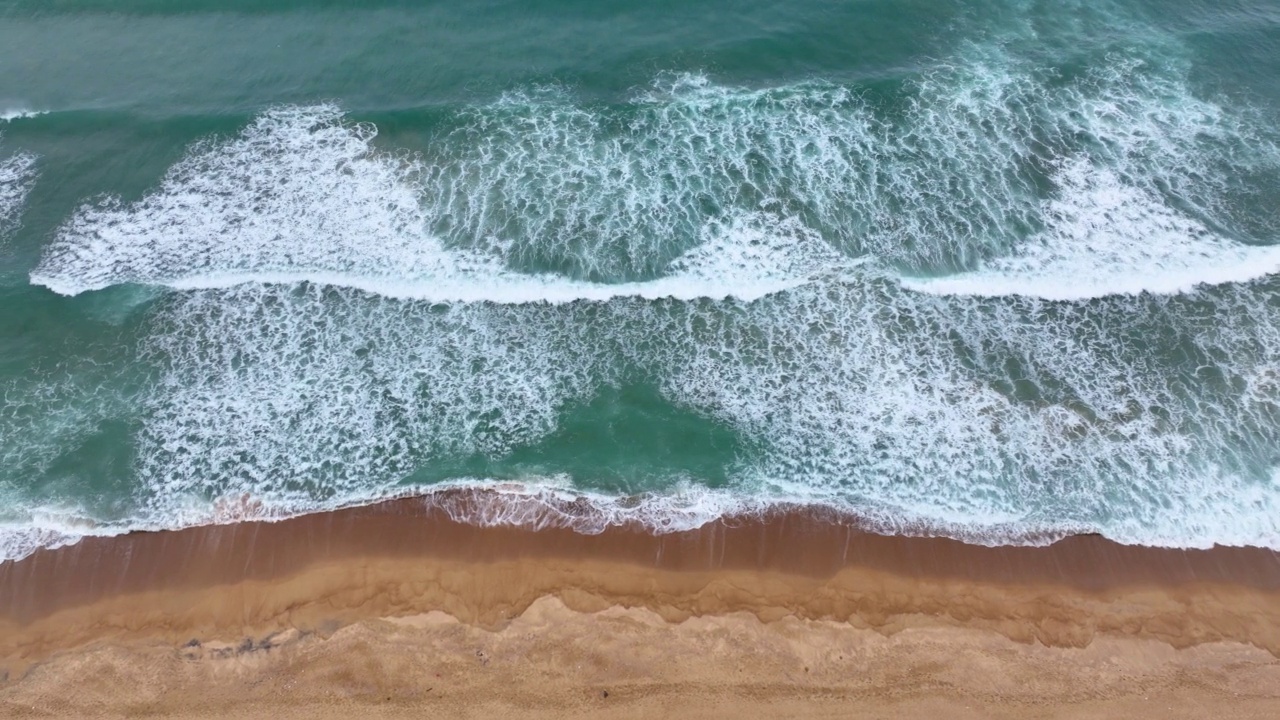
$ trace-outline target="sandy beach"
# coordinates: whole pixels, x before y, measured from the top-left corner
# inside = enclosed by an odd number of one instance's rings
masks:
[[[587,535],[561,528],[484,527],[453,521],[439,503],[412,498],[271,522],[252,521],[86,540],[0,566],[0,713],[13,717],[335,717],[356,711],[375,717],[417,716],[427,709],[449,716],[610,717],[846,716],[853,711],[876,717],[1202,717],[1274,717],[1280,708],[1280,560],[1273,551],[1251,548],[1171,550],[1118,545],[1098,536],[1071,537],[1046,547],[982,547],[945,539],[879,535],[859,530],[852,519],[801,508],[713,523],[697,530],[656,535],[634,526]],[[444,506],[494,501],[495,497],[458,495]]]
[[[0,718],[317,719],[435,718],[1280,720],[1280,0],[868,0],[846,1],[0,0]]]

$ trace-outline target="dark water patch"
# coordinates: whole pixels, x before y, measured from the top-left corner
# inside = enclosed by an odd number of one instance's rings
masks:
[[[733,465],[742,458],[742,441],[730,426],[675,406],[652,387],[641,385],[602,388],[588,403],[576,403],[563,411],[554,432],[534,444],[519,447],[506,456],[492,460],[479,458],[459,464],[431,463],[431,469],[420,470],[407,480],[413,484],[464,477],[520,480],[529,477],[567,476],[576,487],[597,492],[628,495],[664,491],[678,481],[694,481],[711,489],[727,486]]]

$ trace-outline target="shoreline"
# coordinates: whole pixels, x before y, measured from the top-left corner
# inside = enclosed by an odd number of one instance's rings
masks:
[[[980,546],[946,538],[881,535],[858,529],[855,519],[805,507],[783,508],[757,515],[723,518],[693,530],[656,534],[638,526],[613,526],[596,535],[566,529],[476,525],[454,521],[441,503],[410,497],[279,520],[241,522],[83,539],[77,543],[0,564],[0,658],[30,650],[31,629],[68,614],[92,614],[94,606],[140,595],[197,595],[214,588],[237,587],[290,598],[290,607],[305,605],[308,598],[287,590],[290,582],[361,569],[366,584],[384,582],[384,567],[404,566],[404,580],[456,592],[447,609],[434,605],[428,594],[384,609],[403,614],[445,609],[471,622],[492,627],[503,615],[517,614],[539,597],[571,591],[598,595],[601,601],[647,607],[654,598],[611,575],[643,576],[675,619],[706,613],[746,611],[765,617],[788,614],[817,619],[862,617],[869,626],[885,625],[874,619],[907,613],[999,619],[999,601],[1058,594],[1062,611],[1073,601],[1106,607],[1107,601],[1157,591],[1187,606],[1228,596],[1249,599],[1256,632],[1246,632],[1246,618],[1227,604],[1196,606],[1198,623],[1160,629],[1148,622],[1139,630],[1179,646],[1220,639],[1249,642],[1280,655],[1280,552],[1259,548],[1172,549],[1122,545],[1097,535],[1073,535],[1046,546]],[[715,604],[700,596],[721,577],[749,575],[753,584],[776,583],[822,591],[821,596],[778,589],[767,597],[775,606],[725,595]],[[988,598],[986,612],[970,613],[938,592],[913,593],[915,599],[882,597],[874,589],[975,589]],[[1043,625],[1053,613],[1046,607],[1024,618],[1039,632],[1006,632],[1019,640],[1034,637],[1049,644],[1078,645],[1083,635],[1050,631]],[[212,618],[233,631],[233,620],[255,628],[273,620],[268,612]],[[497,493],[481,490],[451,491],[455,505],[493,502]],[[471,587],[452,586],[446,568],[471,567]],[[509,570],[527,577],[520,587],[496,588],[487,586]],[[1087,623],[1104,632],[1112,624],[1097,616]],[[358,582],[326,580],[335,592]],[[179,623],[184,613],[174,609],[165,625]]]
[[[718,520],[695,530],[656,535],[636,526],[615,526],[593,536],[562,528],[485,527],[452,521],[447,511],[418,497],[284,519],[97,537],[0,565],[0,699],[4,701],[74,685],[86,664],[106,662],[115,669],[177,662],[174,678],[235,666],[251,676],[285,673],[298,653],[342,663],[341,638],[362,637],[381,653],[440,641],[442,631],[501,646],[515,636],[543,637],[547,653],[591,651],[617,617],[648,628],[650,646],[675,648],[705,641],[705,628],[755,639],[713,651],[719,663],[756,664],[761,649],[803,626],[810,639],[788,651],[807,658],[815,646],[878,647],[907,664],[922,653],[939,653],[940,668],[969,653],[993,653],[1014,672],[1023,660],[1050,663],[1068,689],[1105,657],[1120,657],[1117,678],[1150,673],[1221,673],[1234,663],[1271,678],[1245,693],[1274,713],[1280,700],[1263,692],[1280,678],[1280,555],[1270,549],[1227,547],[1186,550],[1125,546],[1095,535],[1072,536],[1047,546],[977,546],[943,538],[877,535],[849,524],[853,519],[799,508]],[[579,639],[520,628],[549,613],[581,631]],[[382,646],[387,628],[418,633],[410,644]],[[458,502],[490,502],[484,491],[459,491]],[[543,681],[571,688],[580,680],[568,673]],[[505,697],[501,678],[495,676],[488,691]],[[792,701],[802,683],[777,690]]]

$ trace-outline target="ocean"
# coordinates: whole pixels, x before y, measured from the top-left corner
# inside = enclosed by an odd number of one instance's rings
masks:
[[[877,532],[946,536],[983,544],[1041,544],[1076,532],[1160,547],[1280,546],[1280,4],[1273,0],[910,0],[665,2],[322,0],[0,0],[0,560],[93,535],[306,513],[459,487],[493,487],[500,501],[457,505],[462,520],[599,530],[636,522],[662,533],[786,504],[832,509]]]

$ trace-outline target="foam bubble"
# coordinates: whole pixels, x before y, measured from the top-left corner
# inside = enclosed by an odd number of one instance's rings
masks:
[[[158,191],[129,207],[110,197],[82,208],[60,233],[32,274],[32,281],[68,295],[128,282],[158,284],[217,274],[235,275],[306,270],[376,276],[396,264],[405,275],[478,272],[464,261],[452,263],[440,254],[438,244],[416,232],[423,222],[411,179],[417,170],[414,162],[378,157],[369,150],[376,130],[369,124],[344,125],[334,106],[309,108],[277,108],[255,119],[239,137],[223,142],[210,139],[198,144],[167,174]]]
[[[849,89],[818,83],[758,91],[719,86],[696,74],[660,78],[626,104],[596,106],[579,104],[563,88],[511,94],[491,105],[464,109],[453,122],[458,127],[440,139],[427,170],[425,199],[436,231],[465,246],[485,249],[525,266],[550,268],[569,276],[619,282],[662,274],[670,262],[704,240],[709,226],[726,226],[763,212],[803,224],[830,242],[827,231],[837,228],[844,183],[860,183],[855,157],[874,143],[876,119]]]
[[[66,529],[55,527],[42,527],[33,520],[26,520],[21,522],[9,524],[0,523],[0,562],[25,558],[40,549],[61,547],[73,544],[84,538],[85,534],[77,529]]]
[[[671,262],[666,276],[651,281],[607,284],[577,281],[549,274],[525,275],[508,271],[481,260],[470,265],[471,272],[450,272],[435,276],[404,279],[353,275],[335,272],[263,272],[207,274],[173,281],[168,285],[179,290],[226,288],[245,283],[286,284],[309,282],[352,288],[392,298],[424,300],[434,302],[493,302],[505,304],[544,302],[555,304],[583,300],[602,302],[618,297],[695,299],[700,298],[751,300],[808,282],[815,277],[860,264],[833,251],[812,232],[797,223],[762,214],[737,219],[727,225],[711,224],[704,231],[705,242]],[[450,256],[442,254],[442,268]]]
[[[0,561],[24,556],[38,548],[70,544],[85,535],[125,532],[143,519],[120,511],[119,504],[129,505],[127,481],[112,488],[112,472],[104,467],[128,440],[123,434],[113,436],[105,453],[102,440],[128,424],[132,413],[128,380],[110,353],[97,352],[104,348],[85,348],[81,338],[73,338],[49,334],[42,345],[43,356],[31,357],[20,346],[7,360],[18,363],[19,372],[7,372],[0,383]],[[86,455],[95,455],[87,464]]]
[[[88,536],[113,536],[129,530],[123,526],[103,526],[91,518],[92,514],[77,508],[53,505],[38,505],[22,511],[19,519],[8,519],[0,521],[0,562],[21,559],[41,549],[50,549],[71,545]]]

